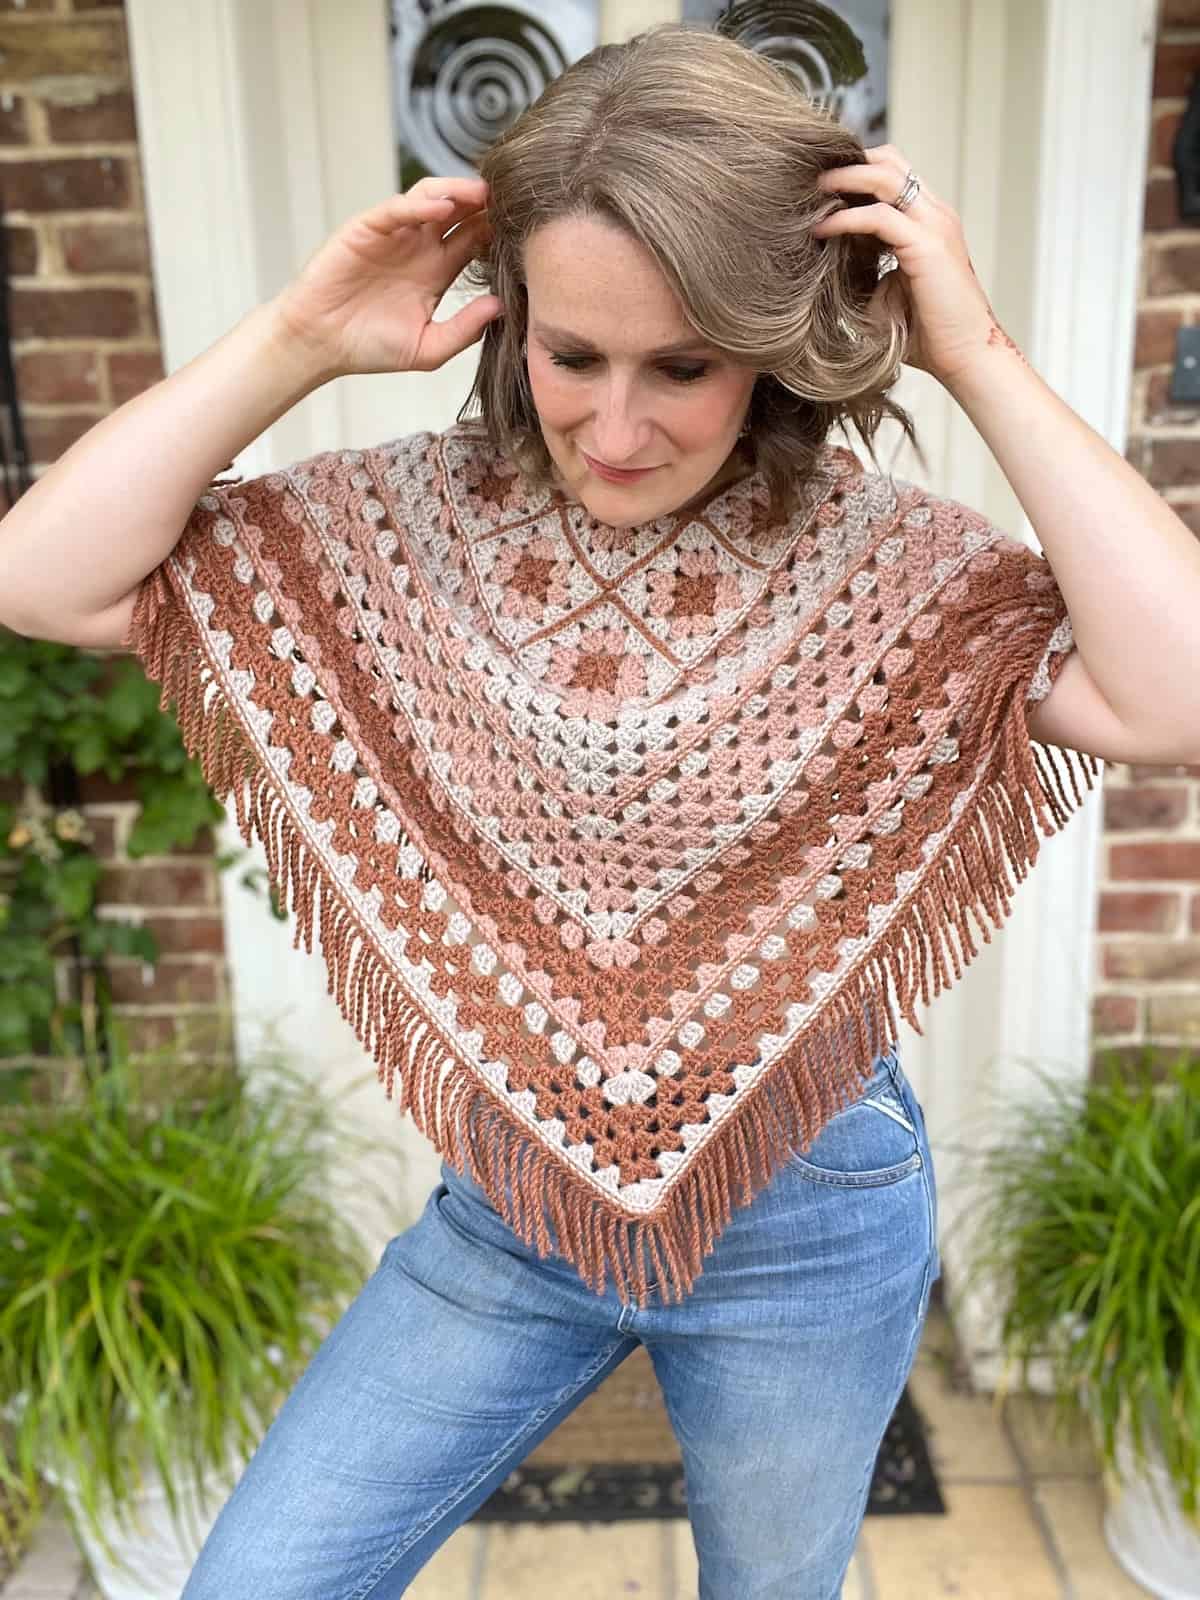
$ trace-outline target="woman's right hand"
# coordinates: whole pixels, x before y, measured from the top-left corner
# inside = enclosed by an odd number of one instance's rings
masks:
[[[446,290],[491,237],[486,212],[487,186],[483,178],[426,176],[405,192],[349,219],[314,254],[297,277],[276,297],[275,305],[286,335],[310,345],[316,365],[326,378],[347,374],[434,370],[480,338],[487,323],[502,311],[502,302],[494,295],[480,295],[446,320],[434,322],[432,316]]]

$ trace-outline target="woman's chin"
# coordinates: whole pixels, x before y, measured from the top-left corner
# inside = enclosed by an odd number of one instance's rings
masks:
[[[673,506],[661,506],[657,500],[636,507],[631,505],[628,498],[619,499],[614,495],[589,493],[580,496],[581,502],[592,517],[598,521],[617,529],[627,528],[651,521],[670,512]]]

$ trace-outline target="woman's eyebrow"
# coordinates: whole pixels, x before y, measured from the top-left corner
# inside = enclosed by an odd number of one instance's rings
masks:
[[[534,321],[532,330],[540,337],[560,343],[574,345],[589,352],[599,353],[596,346],[586,339],[570,331]],[[694,336],[647,352],[651,357],[678,354],[686,352],[705,353],[710,347],[698,336]]]

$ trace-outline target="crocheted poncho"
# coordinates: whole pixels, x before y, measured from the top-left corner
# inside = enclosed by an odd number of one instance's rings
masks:
[[[827,447],[785,521],[768,517],[765,479],[755,471],[682,512],[625,530],[603,524],[557,490],[532,488],[469,422],[364,449],[326,452],[246,482],[217,478],[199,500],[173,553],[142,583],[127,643],[176,709],[184,737],[218,796],[232,799],[244,839],[261,838],[275,885],[308,951],[316,929],[332,994],[374,1062],[386,1091],[456,1167],[462,1136],[472,1175],[526,1243],[560,1251],[599,1294],[611,1273],[623,1303],[646,1304],[648,1254],[662,1295],[682,1299],[729,1219],[860,1090],[877,1056],[961,970],[1009,913],[1011,889],[1077,805],[1101,769],[1092,758],[1031,742],[1025,720],[1073,648],[1065,602],[1046,560],[960,504],[863,468],[850,449]]]

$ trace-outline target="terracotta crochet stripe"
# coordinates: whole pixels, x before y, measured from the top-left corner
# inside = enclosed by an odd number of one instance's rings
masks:
[[[572,672],[580,676],[579,705],[623,669],[606,651],[646,649],[645,630],[587,632],[598,602],[547,541],[564,508],[554,497],[528,501],[476,432],[464,426],[363,452],[334,452],[202,498],[172,558],[144,583],[129,638],[218,794],[233,797],[243,838],[259,836],[300,942],[323,949],[331,992],[393,1095],[449,1161],[461,1136],[475,1177],[521,1236],[545,1252],[552,1223],[562,1251],[599,1293],[611,1272],[622,1299],[646,1303],[646,1255],[666,1296],[686,1295],[729,1217],[855,1093],[875,1057],[967,964],[1008,913],[1012,886],[1099,771],[1090,758],[1031,745],[1025,720],[1072,648],[1065,606],[1045,562],[962,507],[865,474],[799,558],[814,600],[795,587],[754,602],[732,634],[696,610],[682,613],[695,679],[662,701],[675,717],[689,694],[708,707],[703,756],[685,717],[654,723],[645,695],[622,702],[615,723],[555,713]],[[804,539],[804,528],[755,526],[754,480],[710,501],[653,556],[660,630],[680,582],[684,605],[737,604],[762,573],[736,567],[740,540]],[[583,738],[625,738],[626,777],[645,802],[620,812],[612,839],[580,830],[597,808]],[[501,589],[468,586],[446,522],[471,536],[492,519],[509,551],[502,568],[526,585],[506,612]],[[450,626],[490,673],[492,718],[464,705],[444,647]],[[561,657],[522,655],[512,630],[575,583],[572,604],[549,616]],[[668,922],[651,943],[635,897],[666,871],[676,873]],[[524,865],[496,871],[496,835],[482,828],[497,795]],[[585,953],[563,941],[568,924],[607,926],[622,903],[629,934],[590,935]],[[565,921],[546,885],[571,879],[581,909]],[[660,778],[693,763],[685,806]],[[722,824],[732,805],[762,809],[758,823]],[[595,966],[610,944],[628,965]],[[665,568],[679,543],[679,581]]]

